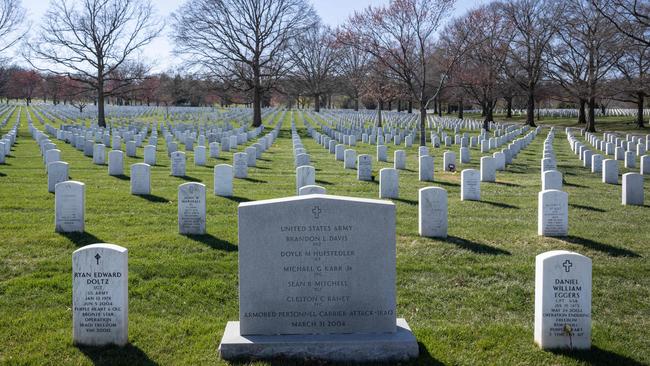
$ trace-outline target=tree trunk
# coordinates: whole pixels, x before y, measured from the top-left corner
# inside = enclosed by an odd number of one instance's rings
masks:
[[[104,82],[102,74],[104,72],[100,71],[99,74],[97,86],[97,99],[98,127],[106,127],[105,113],[104,102],[105,104]]]
[[[586,115],[585,110],[586,100],[581,98],[579,100],[578,123],[582,125],[586,125]]]
[[[426,101],[421,100],[420,103],[420,136],[420,146],[426,146],[426,122],[427,114],[426,105]],[[410,102],[409,105],[410,107]]]
[[[436,98],[438,97],[434,98],[433,102],[434,106],[434,114],[438,115],[438,98]]]
[[[359,98],[358,95],[355,99],[355,105],[354,110],[357,111],[359,110]]]
[[[440,98],[437,98],[438,104],[438,116],[441,117],[442,117],[443,113],[442,108],[442,102]]]
[[[506,99],[506,107],[507,111],[506,118],[512,118],[512,102],[513,98],[514,97],[510,96],[504,99]]]
[[[463,119],[464,117],[464,104],[462,99],[460,99],[458,105],[458,117],[459,119]]]
[[[601,104],[600,106],[601,110],[601,114],[604,116],[606,116],[606,108],[604,104]]]
[[[314,111],[316,112],[320,112],[320,93],[315,93],[314,96]]]
[[[589,132],[596,132],[595,125],[595,112],[596,106],[595,97],[591,96],[588,101],[588,117],[587,121],[586,130]]]
[[[260,82],[261,78],[259,65],[255,64],[253,67],[253,85],[253,118],[252,127],[259,127],[262,123],[261,112],[262,94]]]
[[[401,100],[399,99],[398,98],[397,105],[397,112],[401,112],[401,108],[402,108],[401,104]]]
[[[388,106],[387,110],[389,111],[392,111],[392,101],[390,101],[388,102]]]
[[[636,94],[638,99],[637,104],[637,119],[636,124],[638,128],[644,128],[644,115],[643,117],[644,109],[644,101],[645,95],[642,91]]]
[[[412,112],[412,102],[413,101],[409,100],[408,105],[408,113],[411,114]]]
[[[487,131],[489,131],[489,123],[492,122],[493,122],[493,107],[489,106],[487,106],[483,108],[485,108],[486,114],[483,124],[483,129]]]
[[[380,100],[377,107],[378,111],[378,118],[377,127],[382,127],[382,114],[383,104],[383,100]]]
[[[532,127],[536,127],[536,125],[534,120],[535,108],[535,104],[534,91],[532,88],[528,90],[527,101],[527,116],[526,114],[527,119],[526,121],[527,125]]]

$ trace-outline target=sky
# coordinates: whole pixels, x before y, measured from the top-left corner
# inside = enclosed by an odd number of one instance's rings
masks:
[[[324,23],[334,27],[343,23],[354,11],[358,11],[370,6],[388,5],[389,0],[307,0],[312,4]],[[144,48],[142,54],[145,62],[152,64],[152,71],[157,72],[181,67],[181,60],[172,53],[173,44],[169,37],[170,27],[166,27],[165,32]],[[27,11],[28,21],[31,25],[30,32],[36,32],[39,22],[49,5],[49,0],[22,0],[23,4]],[[185,0],[153,0],[152,2],[162,20],[168,25],[170,24],[169,17]],[[488,0],[457,0],[453,16],[458,16],[479,5],[488,2]]]

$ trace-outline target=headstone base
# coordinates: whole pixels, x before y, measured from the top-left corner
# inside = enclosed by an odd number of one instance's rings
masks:
[[[405,319],[398,317],[396,333],[366,334],[275,335],[240,336],[239,321],[229,321],[226,326],[224,334],[218,349],[221,357],[226,360],[285,359],[315,359],[339,362],[376,362],[403,361],[417,357],[419,352],[417,340],[408,325]]]

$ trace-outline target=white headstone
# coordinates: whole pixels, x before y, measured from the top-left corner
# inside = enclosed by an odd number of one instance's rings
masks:
[[[393,168],[382,168],[379,173],[379,198],[399,198],[399,174],[397,170]]]
[[[118,176],[124,174],[124,161],[123,152],[120,150],[111,150],[108,155],[108,172],[110,176]]]
[[[622,175],[622,205],[638,205],[643,206],[644,202],[644,179],[642,174],[636,173],[627,173]]]
[[[131,182],[131,194],[136,195],[147,195],[151,194],[151,182],[150,165],[143,163],[138,163],[131,165],[131,174],[130,178]]]
[[[101,144],[94,144],[93,149],[93,163],[97,165],[104,165],[106,161],[106,158],[105,145]]]
[[[170,158],[171,170],[171,176],[182,177],[186,176],[186,157],[185,152],[180,151],[176,151],[171,154]]]
[[[357,179],[363,181],[369,181],[373,180],[372,173],[372,159],[370,155],[362,154],[357,157]]]
[[[494,158],[489,156],[485,156],[480,158],[480,173],[482,182],[496,182],[496,168]]]
[[[602,179],[603,183],[612,184],[618,184],[618,164],[617,160],[611,159],[605,159],[602,163]]]
[[[306,165],[307,166],[301,166],[296,169],[296,192],[298,195],[302,187],[315,184],[315,180],[316,172],[314,167]]]
[[[67,181],[56,184],[55,189],[55,231],[60,233],[65,232],[84,232],[85,228],[85,184],[77,181]]]
[[[568,236],[568,193],[558,190],[545,190],[538,193],[538,235],[543,236]]]
[[[543,253],[536,256],[535,271],[535,303],[534,340],[537,345],[543,349],[591,349],[591,308],[592,286],[592,264],[591,259],[580,254],[562,250],[556,250]]]
[[[233,157],[234,177],[240,179],[244,179],[248,177],[248,158],[246,153],[239,152],[241,153],[234,153]]]
[[[434,158],[430,156],[426,155],[419,156],[419,180],[422,181],[432,182],[434,179]]]
[[[128,341],[128,254],[127,249],[116,245],[103,243],[88,245],[74,251],[72,257],[73,297],[72,301],[73,333],[73,340],[75,344],[89,346],[103,346],[110,345],[125,346]]]
[[[563,180],[562,173],[556,170],[550,170],[543,172],[542,180],[542,191],[547,190],[562,190],[563,186]]]
[[[402,170],[406,169],[406,154],[404,150],[398,150],[394,151],[394,168],[397,169]]]
[[[354,169],[356,168],[356,164],[357,156],[356,151],[352,149],[346,149],[344,152],[344,168],[347,169]]]
[[[428,187],[419,189],[419,205],[418,209],[419,217],[419,235],[425,237],[429,237],[446,238],[448,229],[448,204],[447,191],[439,187]]]
[[[144,147],[144,163],[145,163],[151,166],[156,165],[156,146],[152,145],[148,145]]]
[[[316,185],[306,185],[308,186],[304,186],[299,189],[299,194],[300,196],[312,194],[326,194],[326,190],[324,187]]]
[[[194,164],[197,166],[205,166],[206,162],[206,150],[205,146],[199,146],[197,145],[194,149]]]
[[[225,164],[219,164],[214,167],[214,194],[220,196],[229,197],[233,195],[233,169],[231,165]]]
[[[469,200],[480,201],[480,172],[475,169],[466,169],[461,172],[461,200]]]
[[[193,182],[190,182],[179,185],[178,190],[178,226],[180,234],[190,234],[201,235],[206,233],[206,189],[204,184]]]
[[[61,161],[56,161],[48,164],[48,192],[53,193],[55,192],[55,186],[59,183],[67,181],[69,178],[69,167],[68,163]]]

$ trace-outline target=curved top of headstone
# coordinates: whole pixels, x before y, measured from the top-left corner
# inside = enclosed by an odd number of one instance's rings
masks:
[[[585,259],[591,262],[590,258],[579,253],[574,252],[565,250],[551,250],[553,251],[548,251],[537,255],[535,259],[543,260],[552,257],[560,255],[573,255],[578,256]]]
[[[126,253],[128,250],[125,248],[114,244],[104,243],[95,243],[97,244],[93,244],[87,245],[78,249],[73,252],[73,256],[76,253],[87,250],[96,249],[107,249],[116,251],[122,253]]]
[[[352,197],[320,194],[309,194],[311,195],[299,196],[292,196],[288,197],[246,202],[240,203],[239,207],[255,206],[262,204],[270,204],[291,202],[295,201],[314,200],[321,200],[344,201],[364,203],[377,204],[389,206],[395,206],[394,202],[374,199]]]

